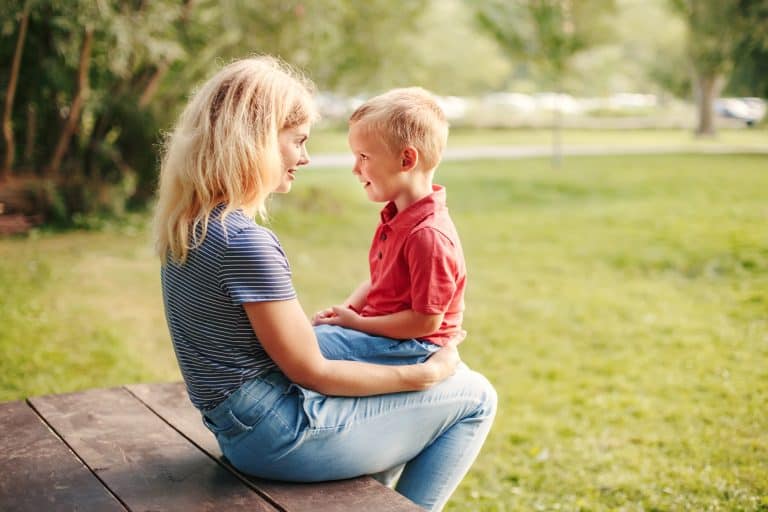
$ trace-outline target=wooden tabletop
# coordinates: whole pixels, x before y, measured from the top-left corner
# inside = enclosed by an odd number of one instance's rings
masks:
[[[27,400],[0,404],[0,511],[172,511],[245,510],[257,512],[341,511],[416,512],[422,509],[397,493],[368,477],[313,484],[300,484],[261,480],[236,472],[223,458],[214,437],[202,424],[199,413],[192,406],[181,383],[131,385],[122,387],[32,398]]]

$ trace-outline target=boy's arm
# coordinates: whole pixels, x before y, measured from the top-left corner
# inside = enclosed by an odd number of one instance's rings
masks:
[[[333,314],[320,319],[315,319],[317,324],[339,325],[371,334],[397,339],[408,339],[425,337],[437,331],[442,323],[445,313],[431,314],[423,314],[409,309],[386,315],[363,317],[347,307],[341,306],[335,306],[331,308]]]
[[[358,312],[362,310],[371,287],[371,283],[370,278],[362,282],[350,295],[344,302],[343,305],[351,308]]]

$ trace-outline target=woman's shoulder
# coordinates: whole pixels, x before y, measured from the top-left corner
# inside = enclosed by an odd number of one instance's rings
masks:
[[[277,242],[278,240],[275,234],[268,228],[259,224],[252,218],[246,215],[243,211],[238,209],[230,212],[225,216],[220,212],[215,212],[211,217],[211,225],[216,231],[220,231],[229,242],[236,239],[269,240]]]
[[[217,236],[225,246],[227,251],[236,252],[244,250],[260,249],[270,252],[275,249],[282,253],[282,248],[278,238],[270,229],[259,224],[253,219],[240,210],[236,210],[223,217],[217,216],[212,224],[216,225]]]

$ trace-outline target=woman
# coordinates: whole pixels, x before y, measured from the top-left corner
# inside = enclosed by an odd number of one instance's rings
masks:
[[[201,411],[205,425],[214,433],[225,456],[241,471],[260,477],[296,481],[332,480],[379,473],[388,477],[402,470],[395,489],[426,509],[440,510],[468,470],[485,440],[495,413],[496,394],[486,379],[460,363],[455,345],[440,350],[423,365],[393,366],[324,359],[310,323],[297,300],[287,259],[274,233],[252,221],[255,214],[265,215],[265,202],[271,193],[289,193],[299,168],[309,163],[306,144],[316,114],[309,81],[272,57],[256,57],[237,61],[223,68],[194,94],[166,142],[154,225],[157,252],[163,263],[161,278],[167,319],[178,362],[193,404]]]

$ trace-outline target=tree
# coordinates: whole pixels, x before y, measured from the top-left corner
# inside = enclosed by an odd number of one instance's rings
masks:
[[[477,19],[481,26],[494,36],[512,61],[522,61],[530,64],[540,81],[549,85],[558,94],[563,92],[563,82],[570,69],[570,65],[574,57],[585,49],[603,42],[610,37],[610,30],[605,23],[607,15],[614,11],[615,5],[613,0],[484,0],[476,5]],[[560,165],[560,110],[557,106],[554,110],[553,135],[553,165]]]
[[[743,32],[740,40],[735,47],[734,58],[734,68],[727,89],[731,94],[745,96],[755,96],[768,97],[768,0],[740,0],[739,4],[742,11],[742,15],[748,22],[748,29]]]
[[[737,62],[743,65],[739,71],[741,77],[757,72],[759,78],[762,63],[758,61],[750,62],[754,57],[758,58],[768,50],[768,2],[764,0],[672,0],[672,4],[683,17],[688,27],[687,53],[693,70],[695,94],[698,107],[698,120],[695,133],[700,136],[713,136],[717,133],[714,121],[714,102],[728,82]]]
[[[118,213],[128,205],[142,206],[154,195],[161,133],[171,125],[194,86],[225,61],[257,53],[270,53],[307,70],[320,87],[346,91],[379,89],[385,82],[381,69],[392,69],[408,51],[412,39],[397,37],[403,33],[416,34],[430,0],[415,0],[403,3],[375,0],[362,3],[352,0],[261,0],[254,2],[207,0],[162,0],[125,2],[117,0],[5,0],[0,6],[0,61],[11,65],[0,67],[0,80],[6,107],[3,120],[7,166],[27,189],[16,197],[35,196],[34,211],[67,223],[75,213]],[[15,140],[23,140],[24,167],[14,166]],[[26,38],[18,20],[26,20]]]
[[[15,158],[15,143],[12,122],[12,113],[15,94],[18,80],[21,58],[26,37],[29,18],[30,4],[30,0],[26,0],[23,6],[20,18],[18,37],[14,51],[8,84],[6,90],[6,94],[2,122],[2,130],[5,143],[5,155],[0,166],[0,182],[8,178]]]
[[[80,120],[80,114],[88,94],[88,79],[94,31],[92,27],[86,26],[83,32],[82,45],[78,66],[76,87],[61,134],[56,145],[50,162],[47,168],[47,174],[55,179],[58,175],[62,160],[67,151],[71,139]]]

